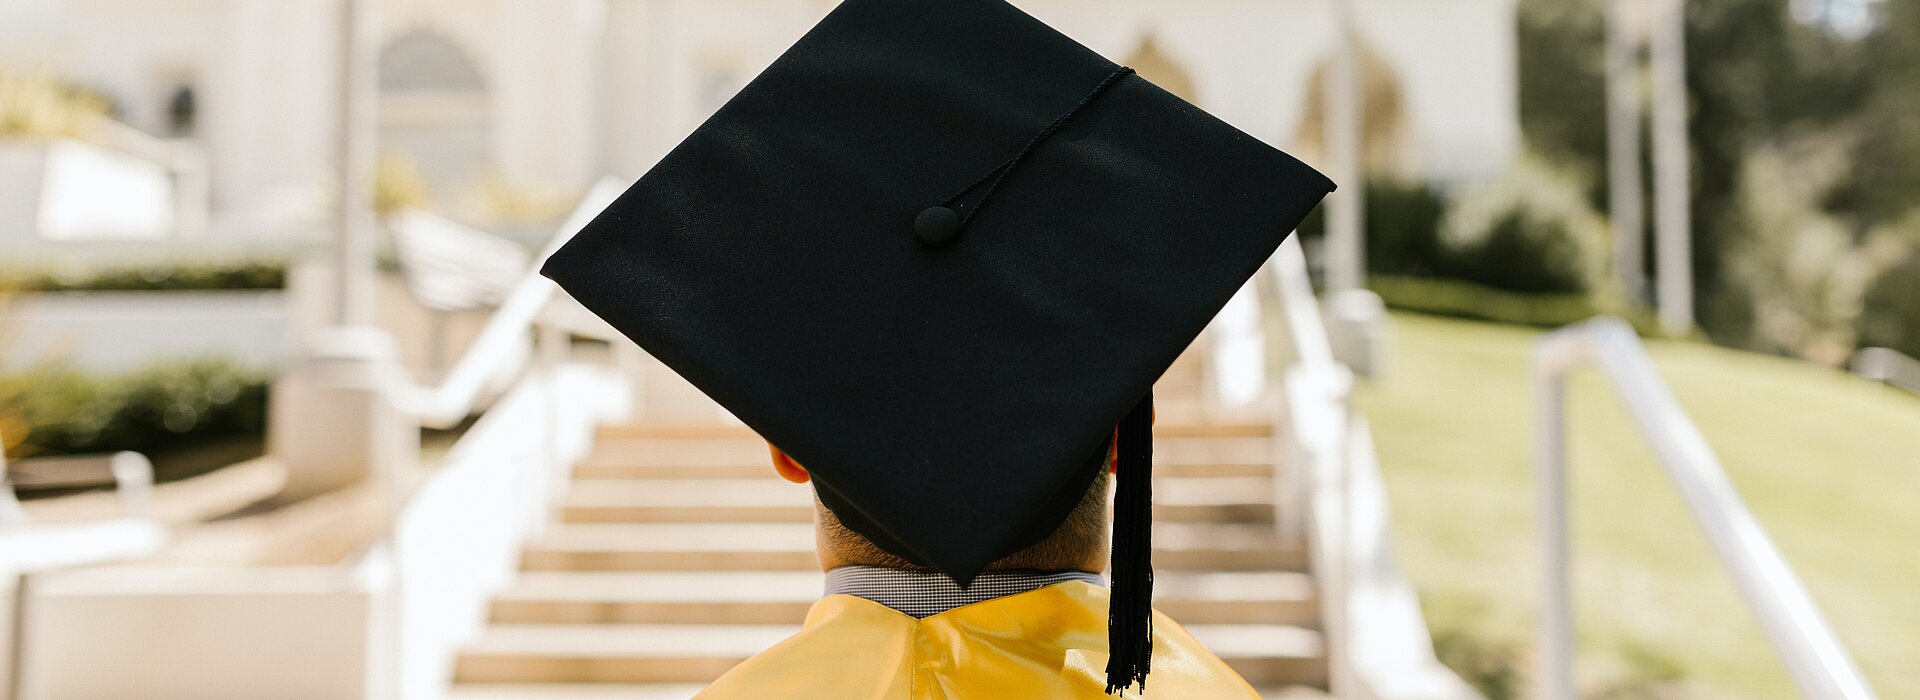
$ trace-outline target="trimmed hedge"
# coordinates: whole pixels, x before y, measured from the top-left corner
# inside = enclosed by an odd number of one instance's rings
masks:
[[[254,261],[234,263],[194,263],[100,269],[77,275],[22,271],[0,275],[0,289],[23,292],[243,290],[277,290],[286,287],[286,265],[281,262]]]
[[[1420,276],[1424,277],[1445,274],[1449,262],[1436,233],[1447,205],[1440,193],[1423,183],[1389,179],[1369,180],[1365,191],[1366,245],[1365,257],[1369,272],[1377,274]],[[1299,235],[1312,239],[1323,239],[1325,234],[1327,206],[1314,208],[1298,228]]]
[[[1445,316],[1540,327],[1555,327],[1577,322],[1611,311],[1598,306],[1590,295],[1579,293],[1546,294],[1515,292],[1457,280],[1376,275],[1369,278],[1368,285],[1390,308]]]
[[[1403,311],[1544,328],[1555,328],[1587,320],[1599,315],[1616,315],[1628,321],[1640,335],[1647,337],[1664,337],[1657,318],[1651,310],[1629,309],[1597,301],[1594,296],[1586,294],[1544,294],[1516,292],[1450,279],[1374,275],[1368,279],[1368,287],[1380,296],[1388,307]]]
[[[155,453],[216,438],[264,435],[269,375],[222,361],[195,361],[164,364],[124,375],[99,377],[68,369],[42,370],[0,377],[0,433],[8,458],[128,450]]]

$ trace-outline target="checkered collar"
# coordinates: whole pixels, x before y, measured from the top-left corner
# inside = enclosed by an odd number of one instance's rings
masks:
[[[937,572],[866,566],[843,566],[826,572],[826,595],[844,594],[868,599],[915,618],[923,618],[962,606],[1029,591],[1067,581],[1082,581],[1104,587],[1105,582],[1100,575],[1077,571],[1064,572],[1020,570],[983,572],[965,589],[945,575]]]

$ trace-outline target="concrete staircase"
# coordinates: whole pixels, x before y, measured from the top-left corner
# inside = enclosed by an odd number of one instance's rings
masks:
[[[821,591],[822,579],[815,560],[810,491],[773,476],[765,444],[744,428],[717,424],[640,424],[602,429],[596,452],[581,465],[551,528],[525,548],[518,582],[494,600],[489,628],[457,660],[455,697],[461,699],[686,698],[732,666],[791,634]],[[1304,551],[1273,534],[1272,434],[1266,422],[1210,418],[1197,401],[1182,401],[1199,379],[1185,362],[1163,381],[1156,441],[1156,603],[1269,696],[1314,694],[1326,684],[1327,666],[1318,629],[1319,607]]]

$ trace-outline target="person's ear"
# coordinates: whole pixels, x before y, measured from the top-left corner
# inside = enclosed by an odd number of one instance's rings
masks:
[[[796,484],[804,484],[810,482],[810,475],[807,470],[791,457],[777,447],[769,444],[773,467],[776,472],[781,478]]]

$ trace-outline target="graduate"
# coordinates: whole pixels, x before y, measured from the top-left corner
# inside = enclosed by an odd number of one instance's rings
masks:
[[[797,635],[733,669],[698,697],[712,700],[756,698],[1249,698],[1252,688],[1151,604],[1152,384],[1334,185],[1319,173],[1093,52],[1001,0],[846,0],[545,263],[544,274],[769,440],[778,474],[813,488],[827,592]]]

